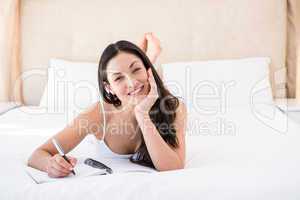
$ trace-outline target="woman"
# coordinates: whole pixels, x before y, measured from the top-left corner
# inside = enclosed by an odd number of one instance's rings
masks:
[[[127,41],[121,41],[109,45],[104,51],[100,59],[98,73],[98,80],[100,92],[104,100],[103,104],[98,102],[85,111],[78,115],[73,121],[61,131],[54,136],[59,142],[65,151],[66,154],[79,144],[88,134],[92,134],[99,140],[104,141],[99,145],[104,145],[114,155],[130,155],[130,161],[143,165],[155,168],[160,171],[179,169],[184,168],[185,158],[185,142],[184,138],[186,123],[186,109],[184,104],[166,90],[152,63],[154,63],[160,52],[160,47],[159,40],[151,33],[147,33],[144,37],[139,47]],[[28,161],[28,165],[41,170],[47,172],[50,177],[61,177],[68,176],[71,171],[76,164],[76,158],[70,157],[71,165],[60,156],[52,143],[50,138],[47,142],[35,150]],[[83,127],[79,127],[82,120],[87,121],[87,126]],[[103,131],[101,127],[106,127]],[[111,129],[107,127],[115,127]]]

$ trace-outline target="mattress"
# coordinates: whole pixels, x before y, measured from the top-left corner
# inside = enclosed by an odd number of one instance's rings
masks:
[[[0,155],[1,162],[0,169],[0,199],[73,199],[187,199],[287,199],[300,199],[300,155],[300,144],[299,125],[289,119],[281,112],[274,107],[261,109],[261,114],[264,118],[257,116],[249,107],[242,107],[232,108],[224,114],[216,116],[202,116],[198,114],[189,113],[189,125],[186,135],[186,150],[187,156],[185,169],[148,174],[140,172],[88,177],[71,181],[61,181],[36,185],[28,176],[23,169],[28,157],[33,150],[50,136],[67,124],[66,113],[56,114],[46,114],[35,115],[24,112],[21,107],[10,111],[0,116],[0,144],[1,148]],[[87,155],[94,150],[92,137],[86,137],[70,154],[77,156]],[[267,114],[277,115],[271,119]],[[215,128],[220,130],[214,132]]]

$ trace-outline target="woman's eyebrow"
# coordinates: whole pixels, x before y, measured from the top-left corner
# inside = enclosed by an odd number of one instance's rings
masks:
[[[130,69],[136,62],[139,62],[139,60],[136,60],[132,62],[129,66]]]
[[[118,75],[122,73],[120,72],[116,72],[111,75]]]
[[[139,60],[136,60],[132,62],[129,66],[130,69],[136,62],[139,62]],[[111,74],[114,75],[116,75],[114,76],[121,74],[121,72],[115,72]]]

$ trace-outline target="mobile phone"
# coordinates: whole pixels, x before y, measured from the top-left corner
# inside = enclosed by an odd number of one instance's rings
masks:
[[[113,170],[104,164],[96,160],[90,158],[86,158],[88,159],[85,159],[84,163],[87,165],[88,165],[94,168],[105,169],[107,173],[112,174],[113,172]]]

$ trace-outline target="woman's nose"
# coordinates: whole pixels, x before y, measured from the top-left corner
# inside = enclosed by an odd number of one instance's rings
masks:
[[[130,88],[134,88],[135,84],[136,84],[137,80],[129,76],[127,77],[128,81],[128,85]]]

